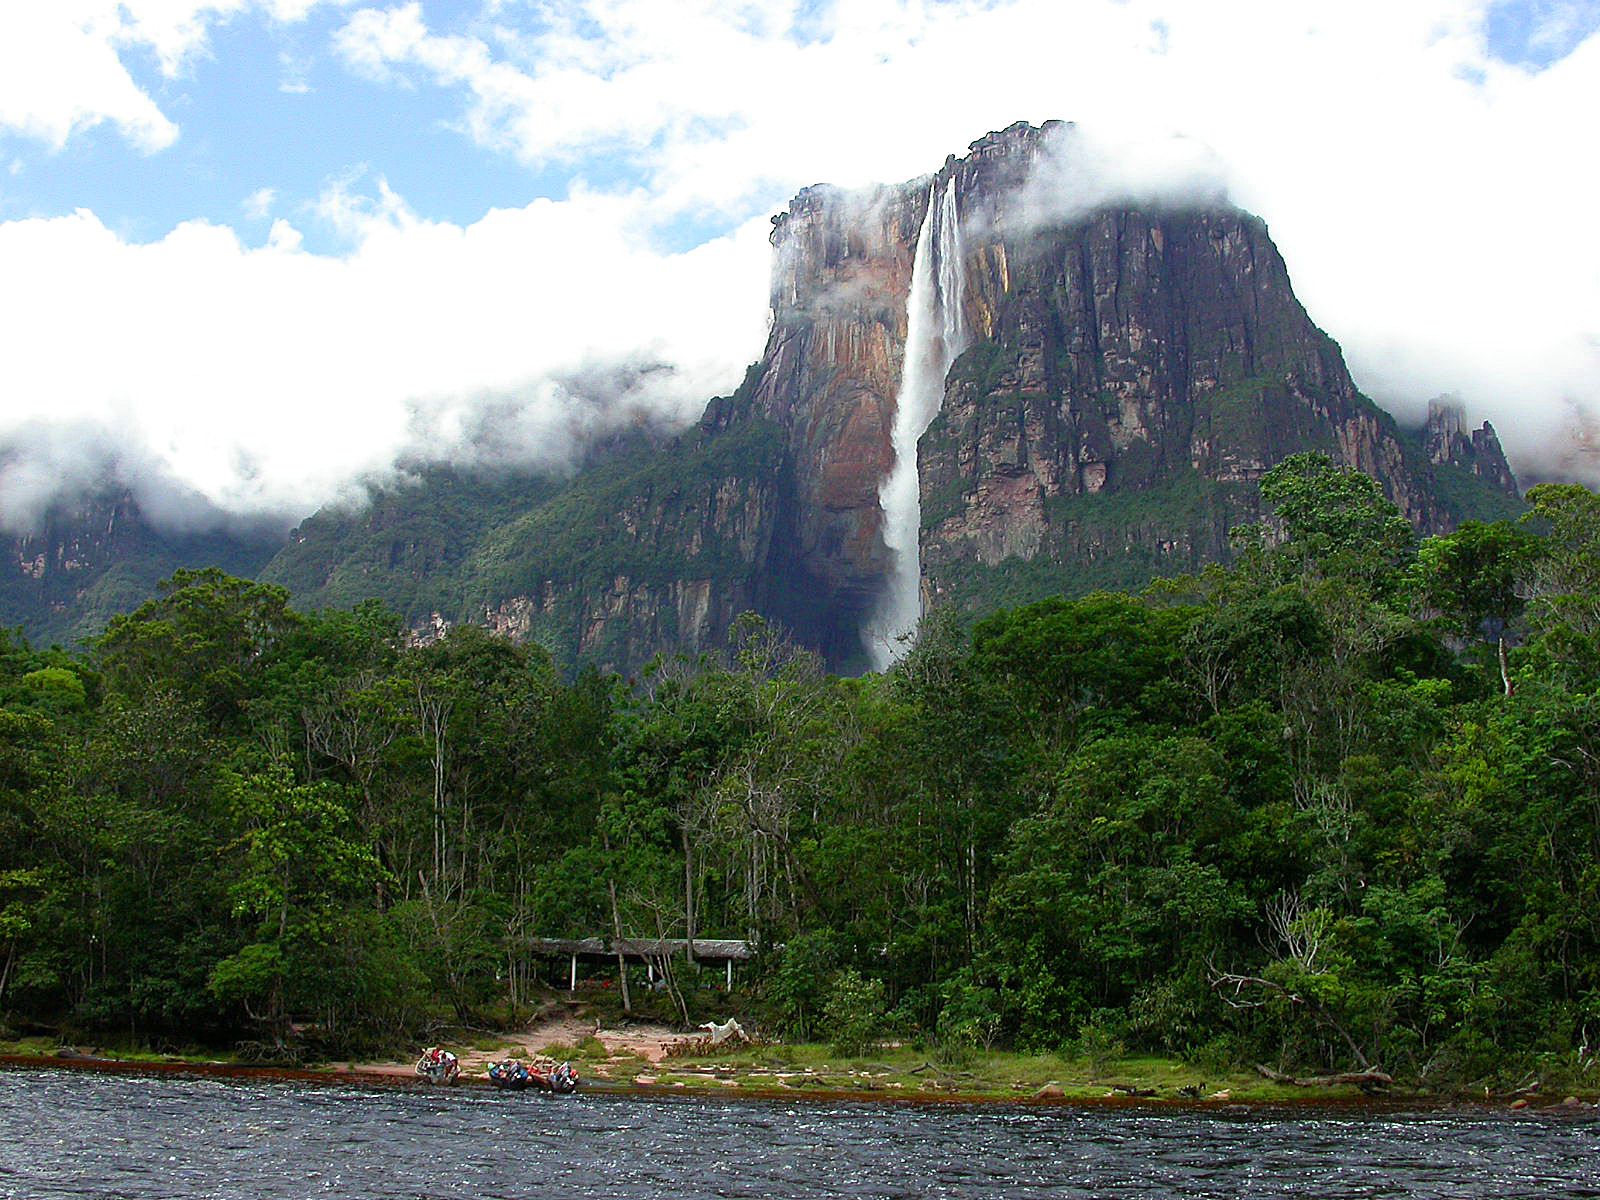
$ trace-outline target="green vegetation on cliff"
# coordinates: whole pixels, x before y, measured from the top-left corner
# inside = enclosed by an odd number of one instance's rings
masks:
[[[366,504],[328,507],[304,523],[263,572],[262,580],[285,586],[305,608],[345,607],[377,598],[410,618],[438,611],[453,614],[459,606],[462,571],[476,541],[488,530],[558,496],[570,481],[561,477],[434,467],[372,492]]]
[[[1269,467],[1296,453],[1320,452],[1379,472],[1385,490],[1423,530],[1443,531],[1467,521],[1515,520],[1526,511],[1492,432],[1463,433],[1459,410],[1437,404],[1424,429],[1407,431],[1353,387],[1334,342],[1314,327],[1286,290],[1259,311],[1240,315],[1225,305],[1190,312],[1158,288],[1135,287],[1135,296],[1169,318],[1186,311],[1198,323],[1181,355],[1167,328],[1152,316],[1122,351],[1107,359],[1072,288],[1061,282],[1043,306],[1044,276],[1060,268],[1055,256],[1036,256],[1014,270],[993,322],[1001,332],[970,345],[950,369],[944,403],[920,442],[923,570],[935,602],[970,616],[1055,595],[1080,596],[1102,589],[1129,590],[1234,558],[1230,530],[1262,516],[1258,479]],[[1233,347],[1239,333],[1222,316],[1256,326],[1257,354],[1243,357]],[[1190,375],[1185,353],[1215,374]]]
[[[608,624],[598,639],[586,639],[585,626],[601,615],[593,606],[615,586],[660,591],[690,581],[709,581],[718,589],[751,594],[771,529],[771,491],[784,469],[782,434],[770,421],[750,417],[717,434],[696,427],[662,445],[644,437],[622,445],[570,477],[428,468],[407,481],[376,490],[365,507],[325,509],[303,525],[262,573],[262,580],[284,586],[307,610],[344,606],[379,600],[415,624],[437,612],[449,621],[479,621],[506,601],[519,601],[527,608],[527,635],[550,648],[566,668],[582,661],[625,662],[642,657],[627,642],[626,622]],[[662,627],[648,631],[656,644],[678,644],[671,610],[661,610]]]
[[[1212,562],[1229,557],[1228,531],[1259,511],[1256,485],[1216,482],[1187,469],[1173,479],[1144,489],[1047,498],[1044,506],[1049,524],[1047,549],[1031,558],[1009,557],[991,565],[973,558],[942,557],[929,572],[937,579],[937,603],[978,615],[1055,596],[1079,597],[1097,591],[1137,591],[1159,578],[1197,571]]]
[[[265,529],[217,530],[203,533],[159,532],[139,517],[137,508],[127,496],[103,495],[83,500],[77,507],[51,514],[37,534],[11,542],[18,559],[0,573],[0,614],[20,625],[39,643],[81,644],[104,630],[111,618],[132,610],[152,594],[160,582],[177,570],[213,564],[237,574],[254,574],[264,568],[279,544],[277,532]]]
[[[717,523],[718,492],[728,492],[722,507],[738,510],[750,497],[750,491],[770,482],[782,469],[782,434],[772,422],[751,418],[717,437],[695,430],[674,444],[672,455],[653,452],[591,469],[550,502],[487,533],[468,565],[466,591],[473,603],[484,604],[527,588],[532,581],[549,581],[562,588],[602,591],[619,574],[637,583],[658,585],[688,578],[732,578],[749,570],[748,557]]]

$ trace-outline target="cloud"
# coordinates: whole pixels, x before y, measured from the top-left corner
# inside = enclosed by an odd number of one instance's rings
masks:
[[[1002,211],[995,216],[1002,226],[1033,229],[1070,221],[1104,206],[1170,207],[1215,206],[1228,203],[1228,169],[1209,147],[1191,138],[1178,135],[1151,137],[1136,133],[1110,137],[1103,130],[1068,125],[1046,129],[1040,156],[1017,195],[1002,198]]]
[[[0,6],[0,131],[12,131],[59,149],[74,132],[109,120],[138,149],[151,153],[173,143],[178,129],[134,80],[118,56],[117,43],[124,27],[114,4],[63,4],[11,4]]]
[[[25,285],[0,291],[0,323],[10,349],[0,360],[0,393],[8,397],[0,441],[46,422],[91,430],[127,449],[126,459],[181,481],[220,511],[297,517],[403,459],[564,462],[588,431],[644,410],[681,425],[717,390],[732,387],[764,336],[765,219],[682,254],[659,251],[648,240],[648,197],[588,195],[492,212],[467,227],[423,220],[380,181],[369,195],[348,181],[330,189],[320,205],[354,242],[344,255],[316,255],[301,249],[300,230],[280,217],[264,246],[248,246],[229,228],[192,221],[152,244],[129,243],[90,214],[0,224],[0,274]],[[30,497],[51,476],[29,475]],[[21,519],[8,504],[0,512],[11,527]],[[65,485],[83,474],[55,472]]]
[[[287,52],[280,52],[278,59],[280,73],[279,92],[290,95],[309,95],[313,90],[308,78],[311,68],[310,61]]]
[[[61,500],[123,492],[131,493],[145,518],[169,533],[202,532],[220,528],[259,534],[269,527],[261,524],[261,514],[224,512],[179,478],[143,444],[127,442],[121,431],[93,421],[38,420],[12,426],[0,434],[0,528],[20,534],[39,533],[52,506]]]
[[[574,179],[570,193],[456,224],[425,219],[382,181],[383,160],[342,177],[309,210],[257,204],[271,231],[259,246],[226,227],[191,221],[152,243],[130,242],[92,213],[0,224],[0,331],[16,352],[0,356],[1,432],[56,418],[107,431],[223,510],[297,513],[411,454],[565,462],[590,431],[644,410],[683,422],[759,353],[769,265],[766,218],[803,185],[824,181],[851,188],[924,176],[985,131],[1055,117],[1078,121],[1101,191],[1205,194],[1218,187],[1268,220],[1311,315],[1342,343],[1359,384],[1399,414],[1418,419],[1429,396],[1457,392],[1474,418],[1492,417],[1524,473],[1556,463],[1600,403],[1600,248],[1589,211],[1600,184],[1587,118],[1600,108],[1600,38],[1548,3],[1526,35],[1544,48],[1539,63],[1509,62],[1490,45],[1490,0],[1351,1],[1345,5],[1171,0],[886,0],[747,2],[740,0],[497,0],[446,27],[434,3],[369,4],[339,15],[328,48],[366,87],[410,89],[443,108],[444,123],[488,152]],[[180,75],[218,22],[248,12],[290,22],[311,12],[312,0],[164,0],[0,7],[0,125],[55,144],[101,121],[150,150],[178,133],[118,58],[131,50]],[[1066,171],[1033,198],[1068,207],[1094,198]],[[343,253],[308,253],[302,234],[315,228],[347,239]],[[281,184],[271,177],[238,181],[236,195]]]
[[[253,192],[244,200],[242,207],[247,217],[256,220],[264,220],[270,215],[277,196],[276,188],[262,187]]]
[[[0,133],[11,131],[59,150],[74,134],[109,121],[136,148],[149,154],[170,146],[179,136],[179,127],[164,113],[148,89],[136,81],[123,56],[128,53],[152,55],[163,79],[177,78],[192,57],[205,51],[213,25],[253,9],[282,24],[301,20],[322,3],[344,4],[349,0],[18,0],[0,5]]]

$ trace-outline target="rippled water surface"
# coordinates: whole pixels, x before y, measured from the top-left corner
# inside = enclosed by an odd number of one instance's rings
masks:
[[[30,1200],[54,1197],[651,1197],[1383,1197],[1600,1196],[1600,1116],[1457,1112],[1408,1114],[1228,1109],[1217,1112],[1008,1107],[920,1107],[792,1101],[510,1094],[464,1089],[440,1092],[13,1070],[0,1072],[0,1197]]]

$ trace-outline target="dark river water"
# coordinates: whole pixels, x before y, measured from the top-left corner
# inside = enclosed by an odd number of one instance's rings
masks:
[[[1600,1113],[1555,1115],[1465,1112],[1222,1111],[984,1107],[917,1107],[825,1102],[511,1094],[465,1089],[438,1092],[0,1069],[0,1196],[28,1200],[56,1197],[476,1197],[1512,1197],[1600,1197]]]

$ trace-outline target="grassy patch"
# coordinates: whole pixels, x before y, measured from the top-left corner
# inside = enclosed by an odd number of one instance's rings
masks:
[[[237,1051],[191,1046],[183,1046],[154,1049],[147,1046],[106,1045],[99,1043],[64,1044],[60,1038],[51,1036],[38,1036],[11,1040],[0,1040],[0,1055],[51,1058],[69,1051],[68,1057],[75,1056],[131,1063],[199,1062],[232,1064],[250,1062],[250,1057]]]
[[[836,1057],[821,1043],[743,1048],[688,1062],[677,1061],[658,1075],[660,1085],[723,1089],[731,1085],[753,1091],[852,1092],[886,1096],[899,1095],[946,1099],[1026,1099],[1053,1085],[1065,1099],[1127,1098],[1132,1092],[1153,1101],[1275,1101],[1312,1098],[1312,1092],[1271,1083],[1243,1070],[1210,1071],[1167,1057],[1136,1055],[1094,1062],[1087,1057],[980,1050],[958,1066],[940,1063],[927,1048],[915,1046],[876,1047],[858,1057]],[[1359,1095],[1353,1088],[1315,1092],[1315,1099]]]

